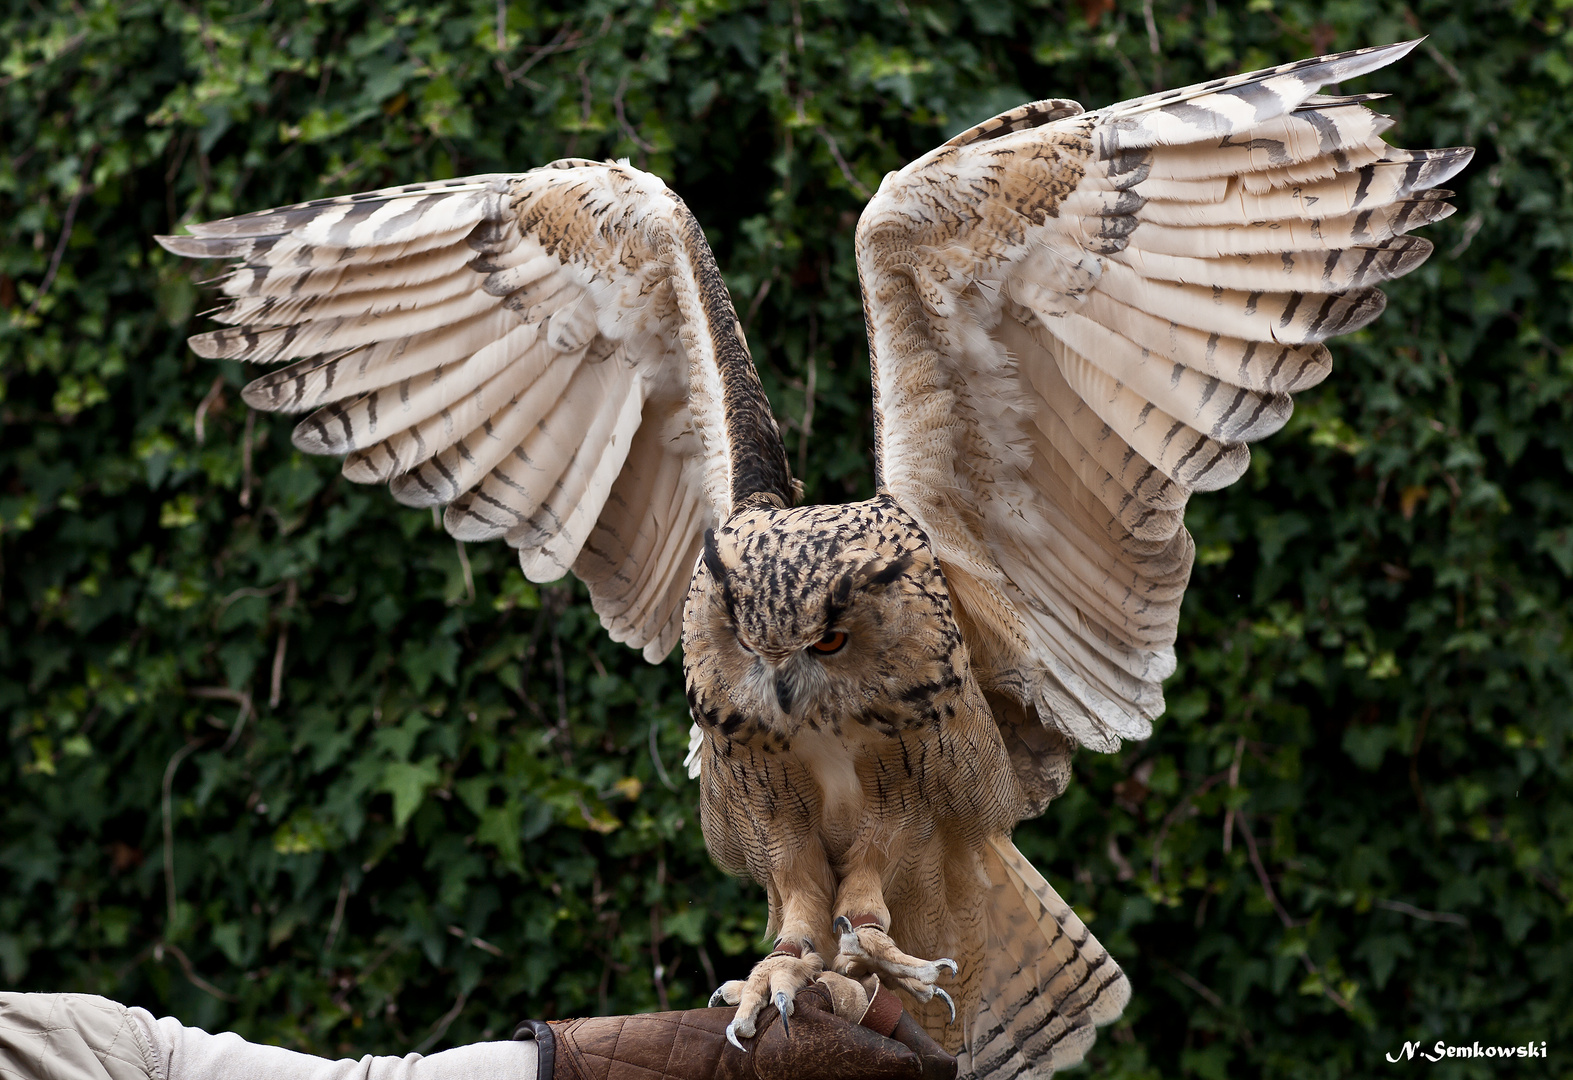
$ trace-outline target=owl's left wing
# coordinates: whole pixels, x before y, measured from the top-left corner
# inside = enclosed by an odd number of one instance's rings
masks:
[[[1364,74],[1404,56],[1414,42],[1314,59],[1138,99],[1086,114],[1071,102],[1037,102],[988,120],[887,178],[858,223],[857,250],[874,370],[879,480],[924,526],[949,579],[957,613],[985,688],[1014,698],[1084,746],[1106,751],[1147,735],[1164,706],[1160,682],[1174,670],[1177,615],[1194,556],[1182,514],[1190,493],[1226,487],[1246,470],[1249,443],[1279,429],[1291,414],[1290,392],[1314,386],[1330,372],[1325,339],[1366,326],[1384,309],[1377,283],[1408,273],[1433,249],[1407,231],[1452,213],[1438,185],[1468,164],[1471,149],[1400,151],[1379,137],[1392,123],[1364,106],[1365,97],[1316,97],[1319,86]]]
[[[737,502],[758,492],[793,499],[785,453],[724,283],[697,219],[658,177],[622,163],[570,159],[518,174],[494,174],[417,184],[307,203],[190,226],[191,235],[158,238],[168,250],[190,257],[235,259],[219,288],[229,301],[214,317],[229,326],[190,339],[198,355],[263,363],[291,361],[247,385],[241,396],[257,409],[307,413],[293,439],[304,452],[346,455],[343,474],[358,482],[386,482],[399,502],[446,509],[445,526],[460,541],[502,538],[519,550],[522,569],[532,581],[551,581],[571,570],[589,585],[593,605],[612,637],[660,661],[679,637],[683,603],[706,528],[726,519]]]

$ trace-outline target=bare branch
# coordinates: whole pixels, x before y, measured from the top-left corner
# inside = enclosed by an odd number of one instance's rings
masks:
[[[865,199],[870,198],[872,193],[856,176],[843,156],[835,139],[822,125],[815,129],[825,142],[832,156],[849,185]]]
[[[173,754],[163,775],[161,804],[164,847],[164,869],[168,923],[175,923],[177,906],[176,902],[172,807],[172,780],[179,766],[189,755],[209,742],[212,736],[205,736],[185,744]]]
[[[1255,839],[1250,827],[1247,815],[1242,813],[1238,815],[1241,831],[1246,840],[1249,856],[1264,892],[1281,921],[1286,928],[1293,928],[1301,924],[1290,916],[1277,897],[1260,857]]]
[[[74,226],[74,221],[83,197],[91,188],[88,180],[93,159],[97,151],[96,145],[89,151],[76,187],[65,212],[61,233],[38,291],[28,309],[28,316],[36,313],[55,279]]]
[[[1424,921],[1454,924],[1466,928],[1470,925],[1468,919],[1458,914],[1425,910],[1401,901],[1382,899],[1375,899],[1372,904],[1377,907],[1407,915]]]

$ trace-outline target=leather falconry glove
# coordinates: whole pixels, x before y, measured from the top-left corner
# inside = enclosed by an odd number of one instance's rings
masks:
[[[797,993],[788,1023],[772,1005],[761,1012],[756,1036],[743,1040],[743,1051],[728,1042],[725,1031],[737,1012],[731,1007],[703,1008],[648,1014],[520,1023],[513,1038],[536,1041],[539,1048],[538,1080],[799,1080],[817,1076],[832,1080],[954,1080],[957,1064],[903,1009],[897,997],[871,977],[872,995],[863,984],[830,972]]]

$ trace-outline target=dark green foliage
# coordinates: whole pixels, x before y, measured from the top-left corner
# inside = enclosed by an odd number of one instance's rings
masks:
[[[538,165],[561,155],[626,156],[666,177],[709,228],[811,499],[837,501],[870,493],[868,379],[850,236],[861,203],[883,174],[957,129],[1031,96],[1075,96],[1089,105],[1327,50],[1433,35],[1412,57],[1358,88],[1388,90],[1404,146],[1479,145],[1431,262],[1399,284],[1377,325],[1335,345],[1336,369],[1231,491],[1196,498],[1189,519],[1200,549],[1166,715],[1152,740],[1111,757],[1081,754],[1072,790],[1017,837],[1130,971],[1137,999],[1093,1052],[1093,1076],[1377,1076],[1403,1040],[1550,1044],[1543,1068],[1412,1062],[1437,1077],[1567,1074],[1573,1039],[1573,801],[1568,783],[1573,704],[1573,153],[1570,0],[1295,0],[1036,3],[672,0],[549,10],[531,1],[83,3],[8,6],[0,76],[0,374],[0,697],[8,748],[0,763],[0,986],[95,991],[208,1026],[325,1053],[396,1052],[505,1034],[517,1017],[691,1006],[757,956],[764,900],[707,863],[682,768],[687,722],[676,657],[655,668],[605,639],[574,583],[529,587],[503,546],[459,548],[432,521],[290,449],[288,420],[246,416],[240,366],[196,360],[182,344],[205,302],[192,274],[149,239],[192,220],[406,181]]]

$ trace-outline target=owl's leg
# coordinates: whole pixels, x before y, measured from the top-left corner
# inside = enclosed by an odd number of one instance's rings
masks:
[[[958,970],[956,962],[948,958],[925,960],[910,955],[899,949],[887,931],[891,921],[878,870],[865,866],[854,870],[843,879],[834,908],[836,914],[832,928],[839,936],[839,952],[831,967],[838,972],[856,977],[871,972],[906,991],[921,1003],[938,996],[949,1006],[952,1022],[955,1018],[955,1005],[949,994],[937,985],[942,970],[954,976]]]
[[[824,969],[823,959],[814,949],[815,932],[828,920],[828,896],[822,888],[783,889],[781,924],[773,952],[757,963],[746,979],[729,981],[717,990],[709,1002],[713,1006],[722,1003],[738,1006],[737,1014],[727,1029],[727,1039],[743,1050],[739,1038],[750,1038],[756,1033],[758,1014],[768,1005],[775,1005],[782,1017],[784,1030],[790,1035],[788,1019],[795,1012],[793,1001],[798,991],[815,980]]]

